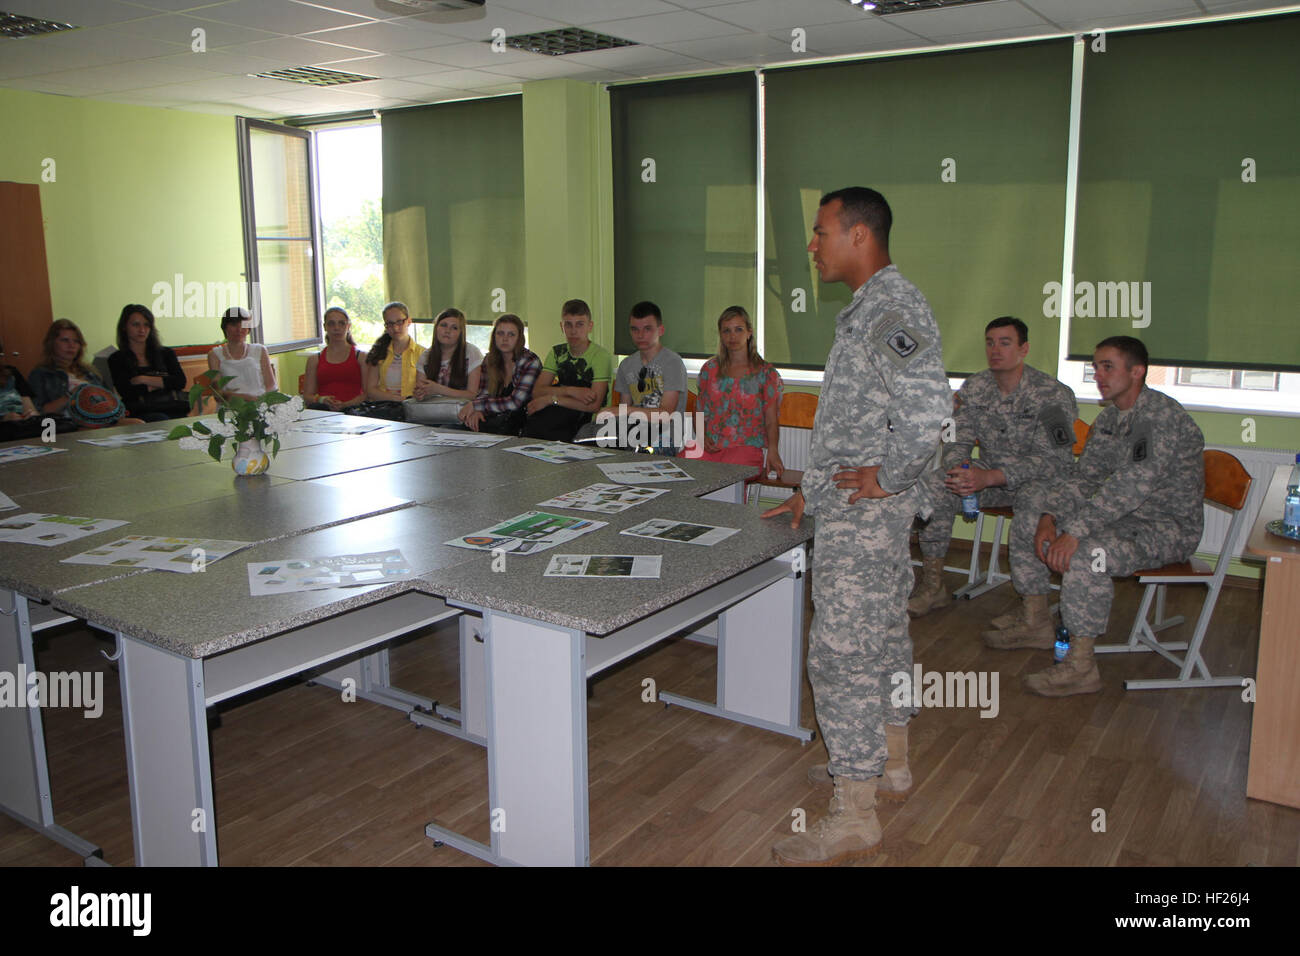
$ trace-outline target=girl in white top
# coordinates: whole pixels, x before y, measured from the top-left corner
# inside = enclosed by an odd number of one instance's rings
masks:
[[[219,391],[226,396],[254,400],[276,387],[275,377],[265,345],[247,342],[249,327],[245,324],[251,317],[248,311],[240,307],[233,307],[226,310],[221,320],[221,326],[225,342],[208,353],[208,367],[219,376],[233,376]]]

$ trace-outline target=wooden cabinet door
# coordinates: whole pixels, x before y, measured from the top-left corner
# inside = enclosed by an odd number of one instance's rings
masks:
[[[0,335],[4,348],[4,363],[14,365],[26,376],[42,359],[42,341],[53,319],[39,188],[36,184],[0,182],[0,288]]]

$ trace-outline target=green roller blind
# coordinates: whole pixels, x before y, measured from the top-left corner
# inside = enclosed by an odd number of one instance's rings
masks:
[[[490,321],[503,312],[515,312],[528,319],[524,297],[524,189],[521,97],[513,96],[398,110],[382,113],[384,260],[387,294],[406,303],[415,317],[431,317],[448,306],[460,308],[471,322]]]
[[[753,312],[756,270],[757,132],[756,78],[752,73],[616,87],[610,90],[614,212],[615,346],[621,354],[634,351],[626,323],[632,305],[648,298],[663,311],[666,346],[682,355],[705,356],[717,353],[717,318],[727,306],[738,304]]]
[[[1089,53],[1085,62],[1075,266],[1075,307],[1068,344],[1071,358],[1090,358],[1096,341],[1116,333],[1139,336],[1159,364],[1293,370],[1300,368],[1296,314],[1300,285],[1300,17],[1281,17],[1164,31],[1108,34],[1105,53]]]
[[[926,294],[941,328],[946,368],[956,374],[984,369],[983,328],[991,318],[1010,313],[1030,325],[1030,363],[1055,372],[1060,320],[1043,316],[1043,286],[1062,272],[1071,56],[1070,40],[998,48],[774,71],[766,73],[766,358],[784,365],[821,368],[831,345],[835,316],[852,295],[843,284],[822,285],[806,250],[820,195],[837,188],[858,184],[881,190],[895,213],[890,252],[900,271]]]

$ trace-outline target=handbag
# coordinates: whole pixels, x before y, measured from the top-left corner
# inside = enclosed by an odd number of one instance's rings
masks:
[[[444,424],[454,424],[459,422],[458,415],[459,409],[465,404],[464,400],[444,397],[438,397],[424,400],[410,399],[404,400],[405,421],[427,425]]]
[[[374,418],[395,421],[405,421],[405,411],[403,402],[384,400],[379,401],[367,401],[353,407],[344,410],[344,414],[362,417]]]

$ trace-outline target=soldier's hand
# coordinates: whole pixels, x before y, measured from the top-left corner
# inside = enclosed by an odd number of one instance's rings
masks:
[[[877,476],[881,466],[877,465],[843,470],[833,475],[836,486],[842,489],[854,489],[853,493],[848,500],[848,504],[853,504],[863,497],[877,499],[890,496],[891,493],[884,491],[879,485]]]
[[[1050,546],[1047,552],[1046,559],[1047,565],[1053,570],[1063,574],[1069,569],[1071,557],[1078,548],[1079,540],[1069,533],[1061,533]]]
[[[805,501],[801,492],[795,492],[783,503],[762,513],[761,518],[768,518],[788,513],[792,515],[791,528],[796,530],[801,522],[805,507]]]
[[[1043,514],[1039,520],[1033,540],[1033,547],[1034,555],[1041,561],[1047,563],[1046,555],[1050,545],[1057,539],[1057,532],[1054,517],[1049,514]]]

